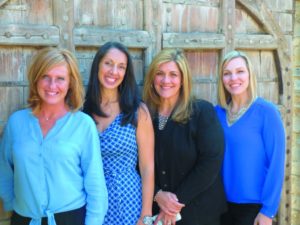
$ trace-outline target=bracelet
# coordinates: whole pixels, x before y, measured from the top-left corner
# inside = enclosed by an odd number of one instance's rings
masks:
[[[153,201],[156,202],[158,201],[156,199],[159,192],[162,192],[162,189],[158,190],[158,191],[155,195]]]

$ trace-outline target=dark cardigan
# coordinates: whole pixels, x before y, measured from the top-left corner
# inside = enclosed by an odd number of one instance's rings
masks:
[[[155,194],[158,190],[169,191],[177,195],[180,202],[186,205],[181,212],[182,220],[177,222],[178,225],[205,225],[213,220],[217,219],[226,209],[226,201],[220,174],[223,157],[224,147],[224,139],[222,127],[221,127],[212,104],[203,100],[198,100],[193,103],[193,112],[189,121],[184,124],[176,122],[170,119],[163,130],[158,130],[158,119],[154,118],[153,122],[155,133]],[[154,203],[153,210],[154,215],[158,213],[159,209],[156,203]]]

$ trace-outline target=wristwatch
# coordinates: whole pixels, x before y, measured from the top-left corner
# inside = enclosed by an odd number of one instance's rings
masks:
[[[153,223],[152,217],[150,216],[144,216],[142,220],[142,222],[146,225],[152,225]]]

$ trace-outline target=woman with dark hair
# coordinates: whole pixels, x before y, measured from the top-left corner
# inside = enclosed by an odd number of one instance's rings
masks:
[[[135,79],[131,57],[126,47],[119,43],[115,42],[108,42],[101,47],[96,54],[93,61],[83,111],[91,116],[96,123],[98,130],[100,139],[106,182],[108,190],[109,204],[109,208],[105,218],[104,224],[116,225],[123,224],[151,224],[152,204],[154,185],[154,135],[151,118],[146,105],[142,103],[138,96],[138,88]],[[137,170],[137,162],[139,167],[140,175]]]

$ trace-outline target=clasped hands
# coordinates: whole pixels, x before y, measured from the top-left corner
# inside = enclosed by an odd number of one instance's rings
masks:
[[[176,214],[181,212],[181,210],[185,205],[179,202],[177,196],[173,193],[164,191],[160,191],[155,195],[155,200],[160,208],[160,212],[154,222],[154,225],[157,225],[160,220],[163,222],[163,225],[175,225],[176,223]]]

